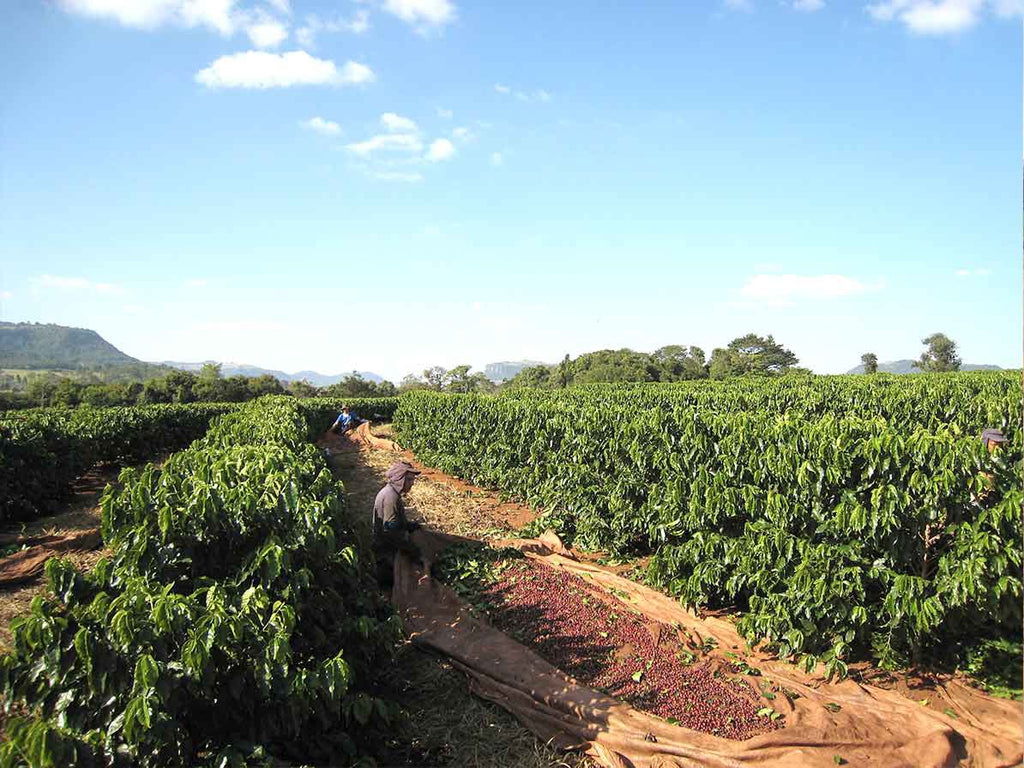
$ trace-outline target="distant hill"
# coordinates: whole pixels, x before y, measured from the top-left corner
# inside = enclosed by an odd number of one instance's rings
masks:
[[[490,363],[485,366],[484,375],[493,382],[500,383],[512,378],[525,368],[547,364],[539,362],[524,360],[525,361],[503,362]]]
[[[92,330],[62,326],[54,324],[0,322],[0,368],[7,369],[51,370],[106,370],[131,367],[139,376],[162,374],[165,370],[139,360],[123,353]]]
[[[329,375],[307,370],[291,373],[244,364],[228,362],[221,362],[221,376],[228,377],[239,375],[247,377],[257,377],[267,374],[271,375],[283,382],[287,382],[304,380],[317,387],[329,386],[342,381],[346,376],[357,375],[368,381],[377,383],[384,381],[382,377],[374,372],[364,371],[352,371]],[[188,362],[164,361],[161,365],[188,371],[198,372],[206,364],[211,363],[215,364],[219,361]]]
[[[880,372],[900,374],[907,374],[920,373],[919,369],[913,367],[915,360],[907,359],[901,360],[879,363],[878,370]],[[962,364],[960,370],[963,371],[986,370],[1002,370],[999,366],[983,364]],[[864,366],[860,365],[846,372],[850,374],[860,374],[864,373]]]

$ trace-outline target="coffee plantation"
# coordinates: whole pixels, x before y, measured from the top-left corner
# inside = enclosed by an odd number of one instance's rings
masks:
[[[415,393],[402,397],[395,421],[400,440],[428,464],[549,511],[534,528],[551,527],[577,546],[628,556],[651,555],[646,579],[691,605],[740,608],[739,626],[751,642],[766,641],[783,656],[826,664],[830,673],[844,675],[850,658],[870,655],[888,667],[909,664],[926,651],[953,651],[993,637],[1019,638],[1021,631],[1021,384],[1019,371],[916,376],[801,377],[660,385],[588,386],[559,391],[519,390],[497,397]],[[1010,443],[990,455],[978,439],[985,427],[1002,428]]]

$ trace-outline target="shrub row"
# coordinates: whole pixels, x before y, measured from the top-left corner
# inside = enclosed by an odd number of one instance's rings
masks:
[[[98,463],[133,464],[182,448],[205,433],[212,418],[238,407],[226,404],[191,404],[92,409],[47,408],[8,413],[0,417],[0,521],[31,519],[53,511],[53,507],[67,495],[73,482]]]
[[[1022,454],[1019,429],[1005,450],[989,456],[977,437],[952,425],[931,430],[896,428],[882,419],[843,417],[793,418],[771,410],[722,413],[660,401],[656,407],[612,408],[600,392],[590,401],[585,393],[572,391],[566,399],[486,397],[414,393],[403,396],[395,421],[399,439],[426,463],[550,510],[537,525],[551,525],[577,546],[634,555],[652,554],[648,580],[691,604],[741,607],[740,628],[751,641],[767,640],[785,656],[804,654],[808,663],[821,659],[841,674],[850,656],[870,653],[887,664],[903,664],[922,649],[1008,633],[1019,636],[1021,624],[1021,481],[1016,469]]]
[[[910,432],[921,428],[932,430],[953,424],[966,433],[977,433],[988,427],[1001,429],[1010,437],[1020,429],[1022,415],[1021,370],[911,375],[882,374],[829,376],[795,375],[772,378],[743,377],[723,380],[706,380],[664,384],[600,384],[579,386],[563,390],[516,389],[503,391],[500,397],[529,402],[545,401],[591,405],[601,402],[610,408],[632,411],[656,407],[691,407],[716,413],[769,412],[804,418],[816,418],[826,416],[884,419],[890,426]]]
[[[0,684],[6,712],[29,712],[7,720],[0,765],[233,766],[277,761],[350,764],[395,714],[394,706],[365,692],[375,668],[387,660],[400,631],[397,620],[380,597],[343,515],[343,499],[320,453],[306,441],[311,426],[294,400],[282,397],[260,399],[218,419],[205,437],[169,459],[161,470],[152,465],[121,471],[120,488],[108,487],[101,502],[103,536],[112,553],[85,576],[57,558],[46,565],[50,598],[37,597],[28,614],[13,621],[14,651],[0,659]]]

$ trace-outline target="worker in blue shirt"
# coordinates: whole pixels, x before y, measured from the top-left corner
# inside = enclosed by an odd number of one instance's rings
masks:
[[[352,413],[348,405],[343,405],[341,412],[332,426],[329,431],[336,432],[340,432],[344,433],[357,427],[364,421]]]

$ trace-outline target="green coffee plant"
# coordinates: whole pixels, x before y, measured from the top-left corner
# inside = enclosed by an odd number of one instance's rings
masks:
[[[5,706],[30,712],[8,720],[0,765],[241,765],[270,761],[352,763],[397,713],[394,704],[372,696],[373,671],[386,662],[399,632],[398,622],[380,596],[342,513],[343,500],[318,450],[304,441],[310,428],[295,401],[283,397],[258,400],[218,419],[207,435],[163,465],[123,470],[119,488],[109,487],[102,500],[104,538],[113,554],[84,576],[62,560],[50,560],[46,574],[52,597],[36,599],[29,614],[14,621],[14,651],[0,659],[0,682]]]
[[[911,664],[924,652],[962,638],[1020,634],[1021,484],[1017,471],[1021,455],[1019,374],[902,377],[839,377],[696,384],[574,388],[562,393],[519,392],[494,398],[414,393],[402,397],[395,421],[400,440],[426,462],[471,481],[500,489],[547,511],[533,529],[551,526],[577,546],[628,555],[651,554],[648,581],[692,604],[740,607],[739,627],[752,642],[765,641],[785,656],[825,662],[833,674],[843,674],[849,657],[870,654],[887,665]],[[1011,443],[990,456],[977,438],[984,425],[1002,425]]]
[[[29,519],[52,512],[68,493],[73,482],[97,463],[128,465],[141,462],[184,447],[205,432],[211,419],[236,407],[222,404],[190,404],[186,405],[157,405],[119,408],[51,408],[12,412],[0,415],[0,521]]]

